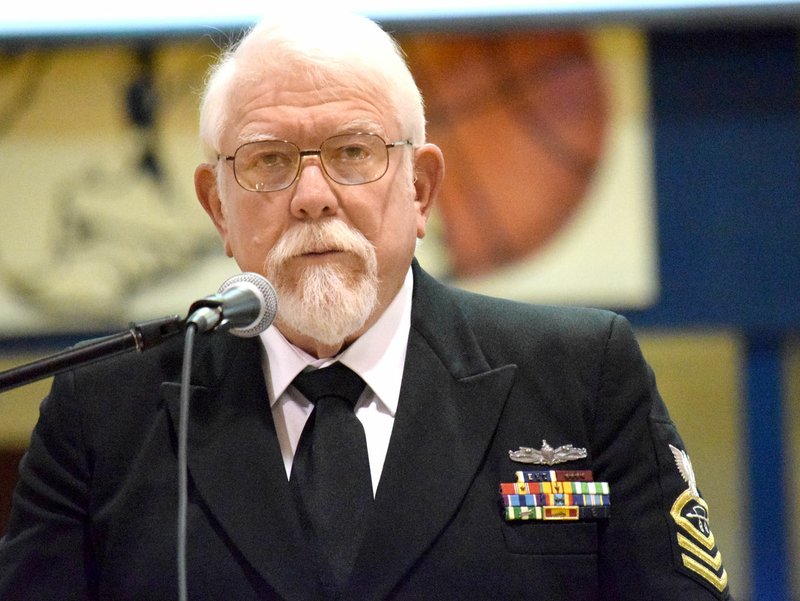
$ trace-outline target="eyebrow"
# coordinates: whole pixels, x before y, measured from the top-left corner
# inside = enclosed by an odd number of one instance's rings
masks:
[[[331,136],[352,133],[365,133],[374,134],[383,137],[386,135],[382,126],[378,123],[372,120],[358,119],[346,123],[336,128]],[[273,134],[262,132],[255,132],[240,136],[237,140],[239,145],[255,142],[266,141],[283,141],[287,139]]]
[[[259,132],[254,133],[241,136],[238,139],[239,144],[243,144],[252,142],[269,141],[282,140],[284,139],[271,134]]]
[[[360,120],[353,120],[336,129],[339,133],[367,133],[379,135],[385,135],[382,126],[374,121],[370,120]]]

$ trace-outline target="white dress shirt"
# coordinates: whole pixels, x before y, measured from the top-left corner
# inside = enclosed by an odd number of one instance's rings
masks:
[[[409,334],[413,278],[410,268],[400,291],[373,326],[341,353],[331,358],[317,359],[292,344],[273,325],[260,335],[266,351],[263,367],[271,409],[288,479],[290,475],[295,450],[306,421],[314,406],[291,384],[294,378],[308,366],[323,367],[339,361],[357,373],[367,384],[354,409],[365,430],[374,495],[381,475],[396,414]]]

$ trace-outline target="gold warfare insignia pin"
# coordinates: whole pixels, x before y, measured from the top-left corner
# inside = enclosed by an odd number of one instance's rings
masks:
[[[686,452],[670,444],[669,447],[675,459],[676,466],[681,476],[688,485],[687,489],[678,497],[669,512],[678,528],[676,536],[683,567],[692,574],[699,577],[721,592],[726,588],[728,581],[727,573],[722,564],[721,552],[716,547],[715,539],[710,527],[708,505],[700,496],[697,488],[695,476],[691,462]]]

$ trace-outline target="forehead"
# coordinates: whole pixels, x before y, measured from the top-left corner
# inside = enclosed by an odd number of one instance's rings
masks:
[[[225,137],[240,142],[269,138],[287,139],[302,143],[318,143],[327,137],[339,133],[362,131],[387,136],[397,136],[399,128],[396,117],[386,93],[368,81],[352,78],[346,81],[283,71],[272,73],[248,80],[235,87],[230,98]]]

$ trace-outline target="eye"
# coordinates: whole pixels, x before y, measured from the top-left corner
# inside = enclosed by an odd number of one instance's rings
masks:
[[[350,142],[333,148],[331,155],[331,160],[342,163],[353,162],[360,162],[368,160],[373,157],[373,152],[368,144]]]
[[[248,163],[252,168],[261,169],[277,170],[291,167],[293,163],[292,157],[285,153],[273,150],[262,150],[252,155]]]
[[[235,160],[237,168],[241,173],[250,171],[259,173],[272,172],[278,172],[293,169],[297,161],[297,151],[295,147],[288,143],[280,141],[263,141],[244,145],[237,151]]]

